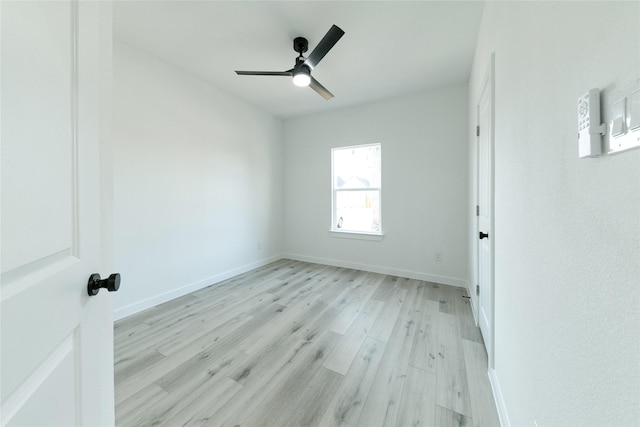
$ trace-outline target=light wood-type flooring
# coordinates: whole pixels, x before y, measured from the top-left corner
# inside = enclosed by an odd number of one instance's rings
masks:
[[[465,289],[404,278],[284,259],[115,322],[115,345],[116,420],[118,426],[368,426],[499,426],[499,422],[487,374],[487,359],[479,330],[474,324]]]

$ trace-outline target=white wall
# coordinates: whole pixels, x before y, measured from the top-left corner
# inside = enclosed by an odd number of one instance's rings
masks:
[[[282,125],[281,121],[178,70],[120,42],[114,44],[113,148],[114,182],[114,266],[122,275],[122,285],[115,297],[116,319],[263,264],[280,256],[282,249]]]
[[[469,110],[474,112],[480,95],[480,85],[492,51],[496,57],[495,146],[495,370],[492,375],[504,421],[517,426],[573,425],[578,426],[635,426],[640,416],[640,150],[592,159],[577,158],[577,97],[596,86],[607,92],[640,76],[640,2],[487,2],[470,82]],[[475,137],[470,135],[470,169],[475,177]],[[470,263],[470,282],[475,281],[475,265]],[[475,115],[469,116],[469,129],[476,125]],[[475,206],[473,193],[468,206]],[[476,256],[472,249],[470,261]]]
[[[285,204],[284,229],[285,253],[292,258],[394,274],[466,287],[467,269],[467,167],[466,124],[467,86],[462,85],[439,89],[351,108],[285,121]],[[382,225],[385,238],[381,241],[365,241],[332,237],[329,232],[331,215],[331,148],[368,143],[382,143]],[[443,253],[443,262],[435,262],[435,252]]]

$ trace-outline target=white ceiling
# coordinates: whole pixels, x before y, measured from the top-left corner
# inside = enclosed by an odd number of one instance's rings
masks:
[[[114,12],[114,27],[115,37],[156,57],[173,64],[218,88],[278,117],[287,118],[365,103],[390,97],[468,81],[483,5],[482,1],[253,1],[115,1]],[[328,102],[311,89],[295,87],[289,77],[237,76],[233,70],[283,71],[293,67],[297,54],[293,49],[293,37],[302,36],[309,40],[308,55],[334,23],[346,33],[314,70],[312,75],[336,96]]]

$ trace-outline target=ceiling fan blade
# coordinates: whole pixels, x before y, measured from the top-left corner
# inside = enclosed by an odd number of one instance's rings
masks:
[[[305,64],[309,66],[311,69],[315,68],[322,58],[326,55],[328,51],[332,49],[339,39],[344,35],[344,31],[335,25],[333,25],[318,44],[315,48],[310,54],[305,61]]]
[[[239,75],[247,75],[268,76],[292,76],[292,71],[277,72],[263,71],[234,71]]]
[[[334,95],[329,91],[314,78],[312,76],[310,82],[309,87],[316,91],[319,94],[326,100],[328,100],[334,97]]]

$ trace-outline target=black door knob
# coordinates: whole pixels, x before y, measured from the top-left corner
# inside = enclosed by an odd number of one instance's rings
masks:
[[[489,238],[489,234],[488,233],[484,233],[480,231],[479,234],[479,239]]]
[[[103,288],[107,289],[110,292],[114,292],[118,290],[120,285],[120,274],[116,273],[111,275],[106,279],[101,279],[99,274],[92,274],[89,279],[87,289],[89,296],[93,296],[97,295],[100,289]]]

